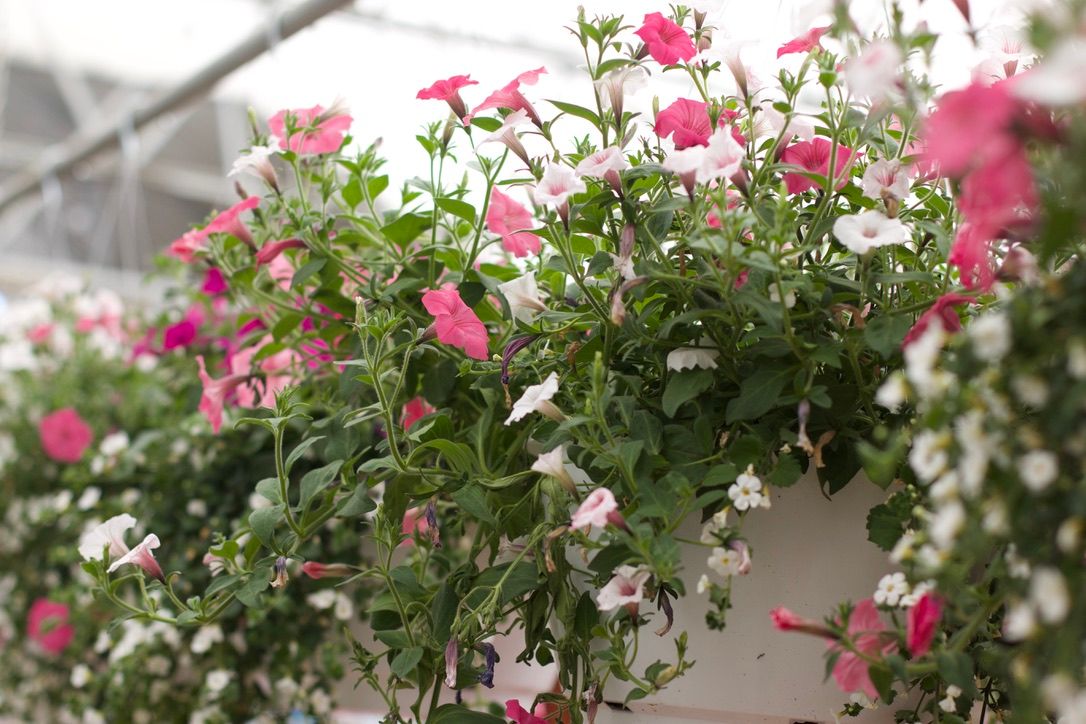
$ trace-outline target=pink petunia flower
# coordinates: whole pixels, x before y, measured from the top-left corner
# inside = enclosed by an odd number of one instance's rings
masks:
[[[518,257],[526,257],[529,253],[538,254],[541,249],[541,240],[537,235],[526,230],[533,227],[534,221],[530,211],[509,196],[494,188],[491,193],[486,219],[487,228],[493,233],[501,237],[502,248]]]
[[[540,68],[523,72],[503,87],[493,92],[469,114],[464,117],[464,122],[469,124],[473,117],[482,111],[497,108],[503,108],[513,111],[523,110],[536,126],[542,126],[541,119],[532,105],[520,91],[520,85],[533,85],[537,83],[540,75],[547,73],[545,66]]]
[[[299,154],[324,154],[338,151],[343,142],[344,134],[349,130],[353,118],[337,105],[327,111],[321,104],[305,109],[288,109],[280,110],[268,120],[269,129],[279,140],[280,149],[288,149]],[[288,135],[287,128],[288,116],[292,123],[295,131]]]
[[[621,172],[630,168],[629,164],[620,148],[613,146],[584,157],[578,164],[575,171],[578,176],[586,176],[605,179],[617,194],[622,195]]]
[[[305,244],[302,240],[295,238],[290,238],[282,240],[266,242],[255,255],[255,261],[257,267],[270,264],[281,254],[288,249],[297,248],[305,248]]]
[[[929,651],[940,621],[942,613],[942,604],[940,598],[932,593],[925,593],[908,611],[906,640],[908,649],[914,658],[921,657]]]
[[[58,655],[71,644],[75,634],[75,629],[69,622],[70,611],[68,605],[43,598],[37,598],[31,606],[27,618],[27,637],[50,655]]]
[[[506,717],[513,720],[517,724],[548,724],[547,720],[528,711],[521,706],[518,700],[514,699],[506,700]]]
[[[671,136],[677,150],[681,150],[693,146],[706,146],[713,131],[706,103],[688,99],[679,99],[658,113],[654,130],[659,137]]]
[[[69,407],[55,411],[43,417],[38,426],[39,438],[45,453],[52,459],[59,462],[72,463],[78,462],[93,439],[93,431],[83,420],[75,409]]]
[[[415,422],[427,415],[434,413],[437,410],[431,405],[421,396],[416,396],[405,404],[402,413],[402,423],[404,430],[410,429]]]
[[[203,229],[188,231],[173,241],[167,249],[167,253],[185,263],[192,263],[197,252],[203,249],[205,245],[207,234]]]
[[[350,575],[356,570],[347,564],[337,563],[326,564],[314,561],[307,561],[301,567],[302,573],[312,579],[316,580],[329,577],[345,577]]]
[[[924,124],[922,139],[927,160],[937,163],[942,174],[957,178],[989,157],[1004,152],[1006,145],[1018,145],[1009,130],[1017,111],[1018,103],[1010,94],[1005,83],[997,83],[990,86],[974,83],[964,89],[947,93],[940,98],[934,111]]]
[[[906,335],[902,343],[903,349],[922,337],[932,323],[938,323],[946,333],[951,334],[961,330],[962,324],[955,307],[960,305],[974,302],[974,297],[955,293],[948,293],[943,295],[926,311],[919,318]]]
[[[416,98],[422,100],[439,100],[446,101],[457,117],[463,120],[467,114],[467,107],[459,91],[466,86],[479,84],[478,82],[470,79],[470,75],[456,75],[444,80],[438,80],[430,86],[418,91]]]
[[[211,296],[217,296],[225,293],[228,289],[228,285],[225,278],[220,270],[216,267],[209,267],[206,272],[201,287],[201,292],[206,295]]]
[[[583,181],[575,174],[574,170],[562,164],[551,162],[544,168],[542,177],[535,187],[534,196],[536,203],[543,205],[553,205],[557,211],[564,224],[568,226],[569,218],[569,197],[574,194],[586,192],[586,187]]]
[[[798,166],[808,172],[828,178],[832,144],[828,139],[819,137],[812,140],[795,143],[786,148],[781,155],[781,162]],[[835,188],[839,190],[847,183],[851,162],[857,154],[851,149],[839,144],[836,149],[836,155],[834,165]],[[819,187],[824,187],[824,182],[816,181],[800,173],[793,172],[783,174],[788,194],[795,194]]]
[[[821,49],[820,42],[821,38],[830,30],[830,26],[816,27],[787,42],[778,48],[776,57],[780,59],[783,55],[802,53],[807,53],[816,49]]]
[[[252,382],[257,375],[263,375],[263,383],[241,384],[236,389],[237,404],[242,408],[274,407],[276,394],[295,382],[295,375],[291,372],[298,357],[293,350],[285,349],[265,357],[254,364],[252,359],[260,349],[273,341],[271,336],[266,336],[258,341],[236,352],[231,356],[229,366],[232,374]]]
[[[847,632],[854,648],[861,653],[869,657],[876,658],[896,650],[896,644],[889,636],[885,635],[886,628],[879,616],[876,605],[872,599],[866,599],[856,605],[849,617]],[[834,641],[829,648],[840,652],[832,672],[838,687],[845,693],[862,692],[872,700],[877,700],[879,696],[869,674],[869,663],[859,654],[845,648]]]
[[[606,488],[598,488],[591,492],[573,515],[570,528],[586,530],[593,526],[604,528],[609,523],[626,530],[627,525],[622,515],[618,511],[618,504],[612,492]]]
[[[645,15],[643,26],[634,32],[644,41],[649,53],[655,61],[663,65],[669,65],[684,61],[690,60],[697,52],[692,40],[685,30],[670,19],[665,18],[660,12]]]
[[[165,576],[160,566],[154,557],[152,551],[160,546],[160,542],[156,534],[149,534],[142,541],[121,557],[114,561],[106,571],[112,573],[120,567],[127,564],[135,565],[141,568],[149,575],[165,583]]]
[[[217,434],[221,428],[223,411],[227,397],[249,378],[247,374],[232,374],[217,380],[210,377],[207,372],[203,355],[197,355],[196,360],[198,364],[200,379],[203,385],[203,390],[198,408],[205,416],[211,425],[213,432]]]
[[[473,311],[463,301],[455,287],[450,286],[444,288],[426,291],[422,298],[423,305],[429,313],[435,317],[434,326],[438,340],[443,343],[460,348],[470,357],[479,360],[486,360],[488,355],[488,336],[486,328]]]
[[[241,221],[239,217],[245,211],[255,209],[261,200],[259,196],[250,196],[217,215],[203,230],[205,237],[213,233],[224,233],[232,235],[247,244],[252,245],[252,237],[246,226]]]

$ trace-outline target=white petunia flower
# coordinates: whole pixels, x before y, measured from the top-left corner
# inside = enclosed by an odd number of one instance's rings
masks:
[[[537,385],[529,386],[515,403],[509,416],[505,421],[505,425],[509,425],[513,422],[521,420],[532,412],[538,412],[557,421],[565,420],[565,416],[550,400],[558,392],[559,384],[557,373],[551,372],[543,382]]]
[[[546,311],[547,308],[542,299],[535,278],[533,270],[516,279],[501,284],[497,287],[508,302],[513,317],[527,323],[531,323],[538,312]]]
[[[544,169],[543,174],[534,191],[535,202],[541,205],[549,205],[560,207],[568,203],[569,196],[587,191],[583,181],[578,177],[573,169],[563,164],[557,163],[548,163]]]
[[[70,674],[70,682],[71,686],[78,689],[81,688],[90,682],[92,678],[92,673],[90,669],[87,665],[80,663],[73,667]]]
[[[717,369],[716,359],[719,355],[719,350],[714,347],[703,346],[701,347],[681,347],[671,351],[666,358],[666,365],[669,370],[680,371],[687,369]],[[704,344],[708,342],[704,337],[700,342]]]
[[[834,224],[833,229],[834,236],[847,248],[854,253],[862,256],[879,247],[907,242],[911,239],[911,232],[898,218],[890,219],[878,210],[869,210],[856,215],[839,217]]]
[[[84,560],[101,560],[107,545],[109,557],[120,557],[130,552],[124,540],[124,533],[136,525],[136,518],[126,513],[111,518],[83,535],[80,540],[79,551]]]
[[[1020,457],[1017,462],[1017,471],[1024,485],[1033,492],[1038,493],[1048,488],[1057,478],[1059,471],[1057,455],[1047,450],[1034,450]]]
[[[896,572],[882,576],[873,597],[876,604],[891,607],[897,607],[901,602],[903,597],[908,595],[910,588],[903,572]]]
[[[278,153],[278,149],[270,145],[254,145],[244,154],[238,157],[233,163],[228,176],[233,177],[246,173],[250,174],[265,181],[271,188],[278,188],[278,180],[271,159]]]

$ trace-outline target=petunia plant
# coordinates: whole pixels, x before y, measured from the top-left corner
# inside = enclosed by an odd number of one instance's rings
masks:
[[[674,621],[672,601],[697,583],[711,628],[724,628],[733,583],[758,563],[742,531],[746,517],[772,515],[771,500],[793,484],[818,485],[831,497],[861,473],[883,488],[894,481],[896,457],[876,444],[895,415],[877,401],[915,324],[960,324],[956,307],[985,295],[977,280],[997,271],[987,250],[949,254],[956,223],[955,196],[945,178],[962,170],[933,165],[917,134],[932,89],[921,74],[934,38],[893,15],[884,39],[860,39],[846,13],[782,47],[772,80],[760,83],[733,47],[717,43],[705,12],[678,7],[632,23],[619,16],[579,17],[569,28],[584,54],[589,107],[537,94],[546,68],[525,71],[471,108],[474,83],[467,74],[438,80],[417,95],[446,116],[417,136],[431,165],[395,190],[374,147],[353,147],[344,109],[289,109],[254,127],[253,147],[236,163],[244,200],[170,246],[180,262],[223,275],[248,357],[191,360],[190,375],[204,384],[199,407],[215,430],[262,428],[272,439],[274,473],[251,481],[262,506],[210,550],[227,561],[229,577],[174,604],[169,616],[148,607],[132,614],[203,627],[242,607],[274,610],[293,571],[352,571],[346,582],[374,595],[351,642],[360,678],[383,698],[389,721],[438,721],[463,715],[501,675],[492,642],[515,631],[524,640],[518,661],[558,665],[558,690],[538,695],[547,716],[589,721],[613,679],[629,682],[631,699],[651,696],[687,669],[685,621]],[[164,584],[136,570],[120,587],[108,569],[121,560],[108,552],[95,572],[105,591],[136,585],[169,593],[178,573],[163,568]],[[680,77],[694,89],[693,97],[635,103],[636,88],[661,75]],[[675,658],[634,667],[638,636],[673,636]],[[318,542],[333,527],[364,539],[364,554],[332,559]],[[882,636],[868,632],[840,652],[859,664],[883,650]],[[704,547],[705,570],[682,570],[683,545]],[[512,700],[505,710],[524,722],[536,716]],[[872,627],[879,612],[866,605],[854,621]],[[323,465],[304,472],[293,465],[316,452]],[[841,619],[834,630],[842,642],[850,624]],[[960,210],[979,219],[980,203]],[[186,543],[160,538],[160,550]]]

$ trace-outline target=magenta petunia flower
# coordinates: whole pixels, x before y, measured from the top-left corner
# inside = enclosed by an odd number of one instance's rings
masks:
[[[817,48],[821,48],[820,43],[821,38],[830,30],[829,26],[824,27],[816,27],[787,42],[777,50],[777,59],[787,54],[806,53]]]
[[[529,253],[538,254],[541,249],[540,237],[526,230],[534,227],[534,221],[530,211],[511,197],[494,188],[491,193],[486,219],[488,230],[501,237],[502,248],[518,257],[526,257]]]
[[[402,415],[402,425],[405,430],[410,429],[413,424],[423,417],[436,411],[436,408],[431,405],[421,396],[416,396],[406,403],[403,408]]]
[[[513,720],[517,724],[548,724],[547,720],[528,711],[521,706],[518,700],[514,699],[506,700],[506,717]]]
[[[27,619],[27,636],[49,655],[58,655],[69,646],[75,636],[75,629],[69,622],[70,608],[65,604],[51,601],[45,598],[39,598],[31,605]]]
[[[533,85],[538,82],[539,75],[547,73],[545,66],[540,68],[523,72],[503,87],[493,92],[469,114],[464,117],[465,122],[469,122],[476,115],[484,110],[496,108],[503,108],[513,111],[523,110],[536,126],[542,126],[540,118],[532,105],[520,91],[520,85]]]
[[[430,99],[446,101],[457,117],[464,119],[467,114],[466,105],[460,94],[460,89],[470,85],[477,85],[478,82],[470,79],[470,75],[457,75],[447,79],[437,81],[427,88],[419,90],[416,96],[417,99],[426,100]]]
[[[692,59],[697,51],[690,37],[683,28],[657,12],[645,15],[642,27],[635,32],[644,42],[649,53],[654,60],[662,65],[669,65]]]
[[[217,296],[225,293],[228,289],[228,285],[226,280],[221,271],[216,267],[209,267],[205,273],[201,288],[201,292],[206,295],[213,296]]]
[[[962,324],[955,307],[960,305],[975,302],[974,297],[955,293],[948,293],[943,295],[926,311],[919,318],[906,335],[902,343],[903,349],[924,335],[931,323],[938,323],[946,333],[951,334],[961,330]]]
[[[59,462],[74,463],[78,462],[93,439],[93,431],[83,420],[75,409],[69,407],[60,409],[45,416],[39,423],[39,437],[45,453],[52,459]]]
[[[268,119],[268,126],[272,133],[279,138],[280,149],[288,149],[299,154],[326,154],[338,151],[343,142],[344,136],[351,126],[353,118],[337,106],[326,110],[322,105],[316,105],[311,108],[287,109],[281,110]],[[294,132],[288,134],[287,125],[288,117],[292,122]]]
[[[488,359],[488,337],[486,328],[473,311],[464,303],[455,287],[449,286],[439,289],[426,291],[422,298],[423,305],[429,313],[435,317],[434,325],[437,337],[440,342],[460,348],[470,357],[479,360]]]
[[[677,150],[681,150],[694,146],[707,146],[713,130],[705,102],[687,99],[679,99],[658,113],[654,130],[659,137],[671,136]]]
[[[795,143],[786,148],[780,156],[783,163],[801,167],[808,172],[828,178],[832,144],[828,139],[819,137],[812,140]],[[846,185],[852,160],[857,154],[851,149],[839,144],[836,149],[836,156],[834,164],[835,188],[839,190]],[[784,173],[784,179],[788,194],[796,194],[825,185],[800,173]]]

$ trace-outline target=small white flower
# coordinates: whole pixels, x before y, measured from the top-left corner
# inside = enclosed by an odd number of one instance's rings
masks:
[[[1067,347],[1068,355],[1067,369],[1069,374],[1076,379],[1081,380],[1086,378],[1086,342],[1077,339],[1070,342]]]
[[[101,489],[95,486],[91,486],[85,489],[76,503],[76,507],[81,511],[86,511],[96,506],[101,498]]]
[[[224,637],[222,629],[216,624],[212,624],[200,627],[193,637],[190,647],[193,653],[198,654],[206,653],[215,644],[224,641]]]
[[[108,457],[113,457],[119,454],[129,447],[129,437],[125,431],[120,431],[107,435],[100,444],[99,449],[102,454]]]
[[[709,577],[703,573],[699,578],[696,589],[699,595],[705,594],[711,587],[711,583]]]
[[[1030,587],[1030,601],[1043,622],[1052,625],[1060,624],[1066,619],[1071,607],[1071,599],[1065,578],[1058,570],[1052,567],[1040,567],[1034,572]]]
[[[916,535],[915,531],[907,530],[902,535],[892,549],[890,555],[890,561],[896,564],[909,560],[914,556],[915,552]]]
[[[953,544],[957,536],[961,531],[966,521],[966,511],[959,501],[953,501],[944,505],[938,510],[929,523],[929,533],[934,544],[944,550],[949,549]]]
[[[319,610],[326,610],[331,608],[336,602],[336,591],[333,589],[323,589],[307,596],[306,601],[313,607]]]
[[[70,684],[75,688],[81,688],[91,681],[92,677],[92,673],[90,669],[87,665],[81,663],[74,666],[71,671],[70,678]]]
[[[1013,543],[1008,545],[1004,557],[1008,568],[1008,572],[1012,577],[1024,579],[1030,577],[1031,573],[1031,566],[1028,560],[1018,554],[1017,546]]]
[[[935,590],[935,582],[930,580],[916,584],[908,594],[902,596],[900,604],[902,608],[911,608],[917,604],[925,595]]]
[[[342,621],[347,621],[353,618],[354,612],[353,604],[350,599],[343,592],[337,592],[333,608],[333,614],[336,619]]]
[[[869,210],[859,214],[839,217],[834,224],[833,229],[834,236],[847,248],[854,253],[862,256],[879,247],[907,242],[911,239],[911,231],[897,218],[890,219],[878,210]]]
[[[967,333],[972,343],[973,351],[979,359],[991,363],[997,363],[1011,348],[1011,329],[1009,321],[1003,313],[995,312],[990,312],[975,319],[967,328]]]
[[[669,370],[680,371],[687,369],[717,369],[716,359],[719,355],[719,350],[714,347],[702,346],[700,347],[681,347],[671,351],[666,358],[666,365]],[[706,344],[707,340],[703,338],[700,343]]]
[[[332,704],[331,696],[322,689],[316,689],[310,695],[310,703],[314,713],[321,716],[326,715],[330,712]]]
[[[527,323],[531,323],[538,312],[546,311],[547,308],[542,299],[536,281],[534,272],[531,271],[520,277],[497,286],[508,303],[513,317]]]
[[[216,669],[208,672],[205,679],[205,687],[214,697],[221,693],[230,683],[232,678],[232,672],[224,669]]]
[[[1009,607],[1004,618],[1003,627],[1004,638],[1009,642],[1013,643],[1022,641],[1030,637],[1036,629],[1036,621],[1033,609],[1027,603],[1016,603]]]
[[[565,417],[550,400],[558,392],[559,384],[557,373],[551,372],[543,382],[537,385],[529,386],[515,403],[509,416],[505,422],[505,426],[522,419],[532,412],[539,412],[552,419],[561,420]]]
[[[1082,539],[1084,525],[1083,524],[1083,518],[1074,517],[1066,519],[1057,530],[1056,542],[1059,548],[1062,552],[1069,555],[1074,553],[1080,546]]]
[[[768,298],[775,303],[781,303],[782,299],[780,293],[779,286],[775,283],[768,284]],[[784,296],[784,305],[790,309],[796,306],[796,295],[794,290],[788,289]]]
[[[1043,407],[1047,402],[1049,393],[1048,386],[1044,380],[1034,375],[1021,375],[1013,378],[1011,384],[1014,393],[1024,405],[1037,409]]]
[[[897,607],[904,596],[909,594],[909,586],[903,572],[896,572],[882,576],[873,597],[876,604],[891,607]]]
[[[736,482],[729,487],[728,494],[736,510],[742,511],[761,506],[763,501],[762,482],[754,473],[752,466],[748,466],[747,471],[736,477]]]
[[[206,502],[200,499],[190,499],[186,505],[186,512],[189,516],[199,518],[206,517],[208,512]]]
[[[908,196],[910,185],[907,170],[898,159],[889,160],[885,159],[880,159],[866,167],[862,180],[863,195],[874,200],[889,198],[903,200]]]
[[[929,494],[932,500],[939,504],[946,503],[957,498],[960,490],[959,478],[958,473],[952,470],[940,476],[929,488]]]
[[[992,535],[1003,535],[1007,533],[1009,529],[1009,524],[1008,513],[1005,505],[1000,500],[987,500],[984,505],[984,511],[981,523],[983,530]]]
[[[1047,450],[1034,450],[1020,457],[1017,462],[1017,471],[1024,485],[1033,492],[1038,493],[1048,488],[1057,478],[1059,471],[1057,455]]]
[[[897,412],[907,399],[908,388],[903,372],[897,371],[887,377],[876,393],[875,399],[876,403],[892,412]]]
[[[945,435],[929,430],[923,430],[915,436],[908,458],[910,466],[918,477],[925,482],[931,482],[947,468],[948,458],[945,448]]]
[[[956,709],[956,699],[961,695],[962,691],[960,688],[954,685],[949,685],[946,690],[946,695],[939,703],[939,707],[944,711],[948,713],[954,712]]]
[[[714,547],[711,554],[707,560],[708,566],[723,578],[728,578],[740,574],[740,567],[742,563],[742,558],[738,552],[729,548],[718,547]]]

